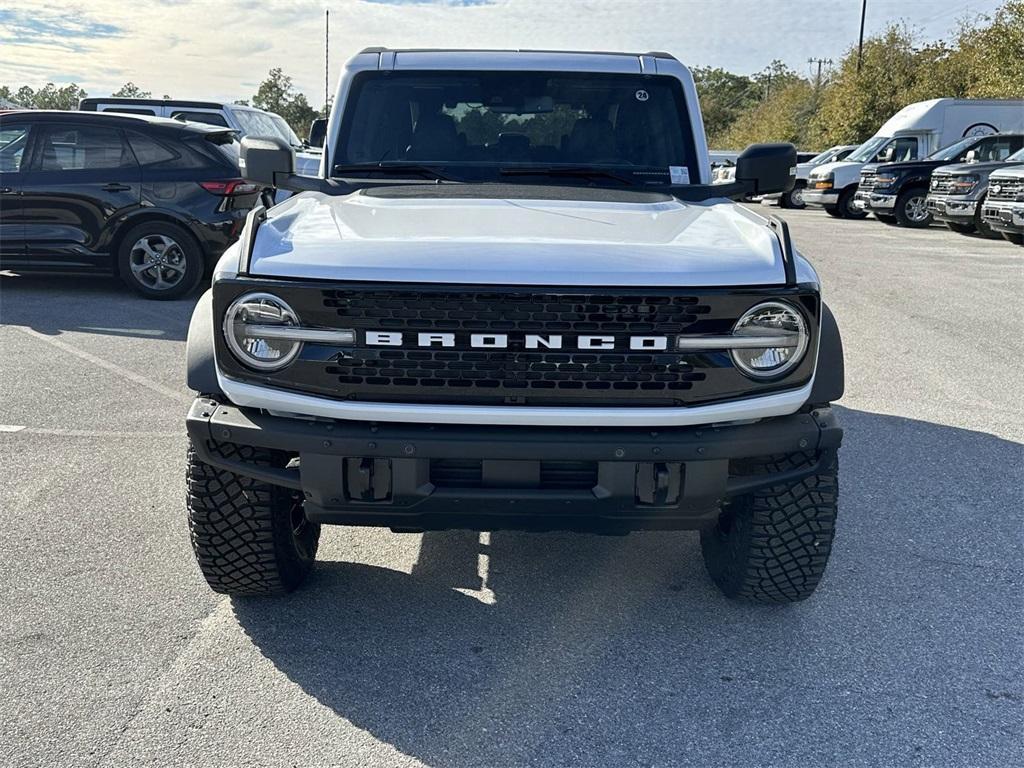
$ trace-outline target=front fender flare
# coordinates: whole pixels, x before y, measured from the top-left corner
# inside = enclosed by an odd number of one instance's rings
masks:
[[[845,385],[845,367],[842,341],[837,322],[828,306],[822,303],[822,314],[818,357],[814,382],[808,403],[813,406],[834,402],[843,396]]]
[[[186,383],[189,388],[200,393],[221,395],[216,369],[214,336],[215,330],[211,288],[201,296],[194,309],[190,322],[186,345]]]

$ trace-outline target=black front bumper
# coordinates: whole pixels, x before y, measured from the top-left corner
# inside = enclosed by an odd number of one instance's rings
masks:
[[[301,491],[308,519],[325,523],[382,526],[403,530],[470,529],[481,530],[516,529],[627,530],[700,528],[715,520],[721,501],[760,488],[788,485],[833,464],[843,435],[830,408],[732,426],[672,427],[664,430],[436,425],[306,420],[273,416],[200,397],[194,402],[187,419],[188,434],[202,461],[232,472]],[[269,466],[237,461],[238,451],[226,447],[239,445],[271,449],[277,459]],[[764,464],[751,459],[801,455],[801,460],[778,472],[749,471]]]

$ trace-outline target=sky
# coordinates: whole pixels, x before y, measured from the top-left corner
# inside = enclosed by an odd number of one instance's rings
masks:
[[[281,67],[316,108],[323,104],[325,87],[324,10],[329,8],[331,21],[329,82],[333,93],[343,61],[366,46],[456,48],[531,48],[585,50],[668,51],[690,66],[715,66],[750,75],[779,58],[799,72],[809,72],[808,57],[837,59],[857,41],[861,3],[857,0],[476,0],[97,0],[58,2],[50,0],[16,0],[0,10],[0,85],[13,86],[76,82],[93,96],[107,95],[129,80],[158,96],[222,100],[250,98],[271,67]],[[866,35],[882,30],[890,21],[903,20],[926,41],[949,37],[961,18],[996,10],[1001,0],[867,0]]]

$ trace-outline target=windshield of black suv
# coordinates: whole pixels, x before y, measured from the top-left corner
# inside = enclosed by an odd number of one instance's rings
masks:
[[[1024,142],[1024,136],[1011,134],[994,134],[981,138],[976,136],[969,137],[937,151],[927,158],[931,160],[956,161],[966,161],[969,153],[973,151],[973,161],[980,162],[1002,161],[1021,147]]]
[[[367,72],[357,76],[346,104],[339,140],[331,159],[334,176],[399,175],[466,181],[546,181],[549,176],[586,183],[630,185],[699,183],[699,170],[682,89],[678,79],[662,76],[596,73],[464,71]]]

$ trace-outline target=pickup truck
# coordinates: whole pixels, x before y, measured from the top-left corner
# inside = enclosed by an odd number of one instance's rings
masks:
[[[231,594],[277,594],[298,588],[313,567],[323,524],[379,526],[410,533],[442,529],[572,531],[618,534],[641,530],[697,530],[710,578],[730,597],[785,604],[811,596],[825,571],[835,533],[840,428],[831,405],[843,392],[842,342],[813,267],[796,249],[784,221],[755,214],[734,199],[792,189],[797,154],[790,144],[753,145],[738,156],[734,181],[713,186],[699,103],[690,71],[668,53],[391,50],[363,50],[346,65],[329,119],[320,178],[297,176],[292,147],[274,138],[245,137],[241,151],[245,178],[296,193],[282,205],[252,211],[238,243],[222,258],[192,317],[187,346],[188,385],[198,393],[188,414],[188,519],[199,568],[213,590]]]

